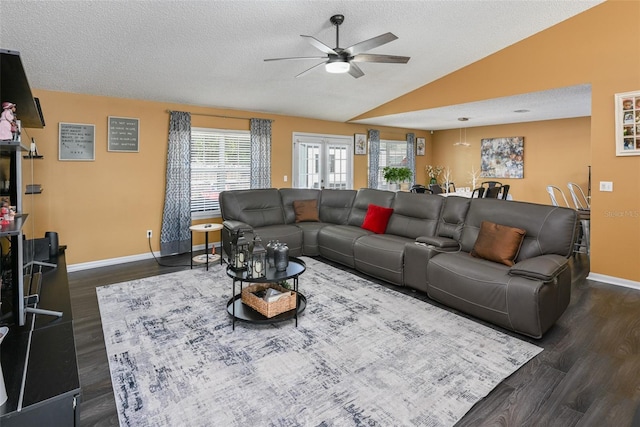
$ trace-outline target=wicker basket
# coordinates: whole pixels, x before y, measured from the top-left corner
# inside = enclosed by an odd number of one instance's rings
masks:
[[[243,289],[241,296],[242,302],[266,317],[270,318],[282,313],[289,311],[296,308],[296,293],[285,288],[275,283],[260,283],[258,284],[250,285]],[[284,293],[288,292],[289,295],[282,296],[276,301],[269,303],[258,297],[253,292],[258,292],[269,288],[273,288]]]

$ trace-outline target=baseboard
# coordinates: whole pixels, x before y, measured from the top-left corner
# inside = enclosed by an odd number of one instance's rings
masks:
[[[586,278],[586,279],[615,285],[640,290],[640,282],[630,280],[596,273],[592,273],[590,272]]]
[[[126,263],[150,259],[156,258],[160,259],[162,254],[158,251],[152,253],[150,252],[142,254],[128,256],[88,262],[85,263],[71,264],[67,266],[67,271],[70,272],[80,271],[97,268],[116,265]],[[205,249],[205,244],[195,245],[193,247],[194,252],[200,251]],[[216,251],[219,253],[220,246],[220,242],[215,242]]]

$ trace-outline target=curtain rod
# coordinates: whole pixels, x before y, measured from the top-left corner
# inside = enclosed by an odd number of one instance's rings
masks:
[[[189,112],[189,114],[194,115],[204,116],[222,118],[229,119],[246,120],[250,120],[253,118],[249,117],[230,116],[211,114],[199,113],[195,113]],[[169,113],[171,113],[175,110],[165,110]],[[273,122],[276,120],[271,119],[267,119]]]

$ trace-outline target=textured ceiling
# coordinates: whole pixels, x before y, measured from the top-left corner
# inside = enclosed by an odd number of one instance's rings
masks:
[[[32,88],[282,114],[338,121],[346,121],[596,5],[602,1],[513,0],[509,1],[267,1],[16,1],[0,0],[0,48],[20,51]],[[347,74],[335,75],[326,73],[322,67],[298,79],[294,76],[321,61],[295,61],[263,62],[265,58],[296,56],[315,56],[320,53],[299,35],[312,35],[331,47],[335,47],[335,30],[328,19],[337,12],[346,16],[340,31],[340,47],[345,47],[387,32],[393,33],[400,38],[369,53],[411,56],[406,65],[359,63],[366,76],[356,79]],[[445,125],[461,115],[472,117],[486,108],[464,110],[457,106],[366,120],[371,124],[427,129],[459,127],[459,122]],[[533,95],[539,109],[583,103],[590,90],[583,86],[549,94]],[[501,108],[512,108],[507,99],[490,101]],[[583,96],[570,101],[559,96]],[[590,114],[583,109],[577,116]]]

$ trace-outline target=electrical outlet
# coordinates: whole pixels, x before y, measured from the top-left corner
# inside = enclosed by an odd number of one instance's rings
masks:
[[[152,230],[147,230],[146,233],[146,237],[148,238],[152,238]]]

